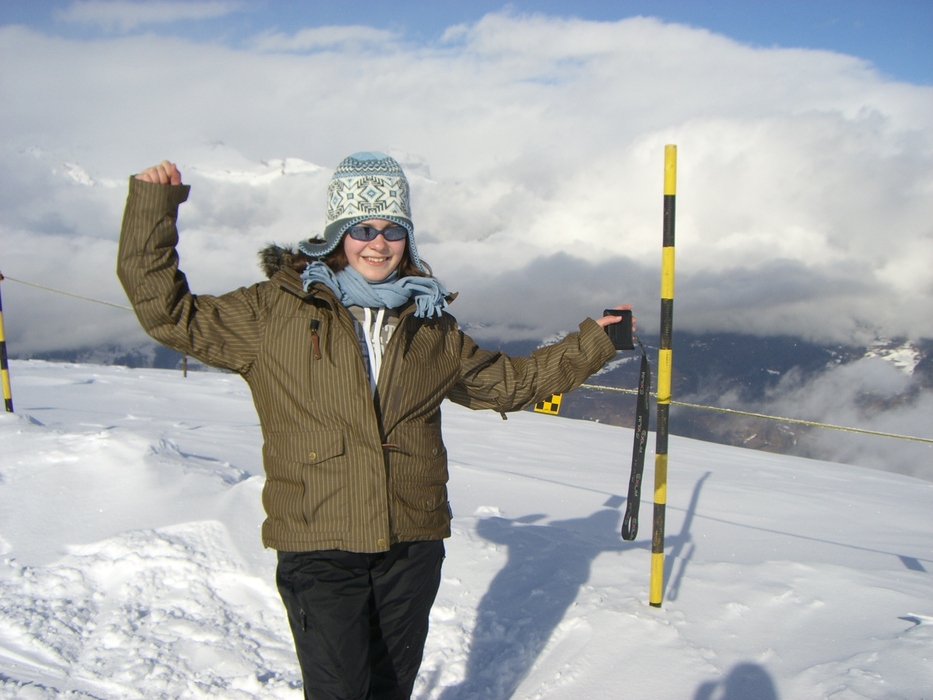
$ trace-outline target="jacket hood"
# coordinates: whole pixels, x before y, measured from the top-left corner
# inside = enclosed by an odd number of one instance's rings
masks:
[[[277,272],[284,270],[291,270],[301,274],[311,259],[304,254],[290,246],[286,247],[273,243],[258,251],[260,266],[266,276],[271,279]]]

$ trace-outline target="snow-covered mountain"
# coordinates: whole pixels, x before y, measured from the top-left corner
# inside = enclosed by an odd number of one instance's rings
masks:
[[[933,682],[933,483],[895,474],[672,437],[667,505],[665,595],[661,608],[648,606],[652,466],[649,453],[641,532],[632,544],[619,538],[632,434],[625,428],[525,412],[502,418],[447,405],[444,413],[454,527],[415,698],[690,699],[928,698]],[[38,362],[12,362],[15,413],[0,416],[0,698],[301,698],[289,631],[273,582],[274,555],[260,546],[260,435],[246,385],[235,375]]]
[[[933,340],[880,339],[866,347],[819,344],[792,337],[765,337],[742,334],[695,334],[680,332],[675,335],[673,373],[673,398],[679,402],[732,409],[929,439],[933,399]],[[933,481],[933,445],[889,438],[872,437],[731,414],[674,406],[670,427],[672,434],[723,444],[879,468]],[[120,364],[132,367],[181,368],[182,355],[150,342],[136,348],[106,347],[39,355],[38,359],[97,364]],[[616,392],[584,389],[563,397],[561,416],[630,427],[634,419],[634,397]],[[593,385],[632,389],[637,386],[638,354],[622,353],[589,381]],[[563,336],[555,336],[544,341],[484,342],[484,346],[520,355]],[[642,338],[652,364],[656,368],[657,338],[643,334]],[[191,370],[210,369],[190,359],[187,364]]]

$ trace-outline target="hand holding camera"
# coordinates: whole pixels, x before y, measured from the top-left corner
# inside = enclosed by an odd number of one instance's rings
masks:
[[[616,350],[634,350],[634,335],[635,321],[630,307],[603,310],[604,316],[599,322],[605,329]]]

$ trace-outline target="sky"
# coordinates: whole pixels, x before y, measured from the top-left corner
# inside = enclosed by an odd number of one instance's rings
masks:
[[[48,1],[25,3],[6,0],[0,6],[0,16],[5,24],[18,23],[69,37],[92,37],[102,32],[149,31],[236,43],[264,30],[284,31],[293,26],[362,24],[391,28],[416,41],[435,41],[452,25],[475,22],[484,15],[507,7],[516,13],[579,17],[586,20],[611,21],[639,15],[705,28],[751,45],[825,49],[869,59],[882,72],[903,81],[933,85],[933,48],[928,38],[933,27],[933,4],[926,0],[786,0],[780,3],[757,0],[710,0],[701,3],[690,0],[578,0],[570,5],[563,0],[542,0],[449,2],[356,0],[338,3],[319,0],[293,0],[186,2],[149,2],[149,11],[122,3]]]
[[[325,186],[335,165],[352,151],[383,150],[399,159],[409,176],[419,251],[449,288],[461,293],[450,309],[478,340],[538,339],[574,329],[582,318],[623,302],[633,303],[643,332],[658,331],[663,147],[678,145],[675,330],[791,335],[821,342],[862,344],[881,337],[933,338],[933,72],[929,37],[933,7],[931,2],[581,2],[569,16],[564,3],[113,2],[90,0],[74,2],[0,3],[0,183],[0,258],[8,345],[13,356],[103,344],[134,345],[145,341],[130,313],[20,285],[15,279],[125,306],[113,269],[127,176],[166,158],[177,162],[193,191],[180,213],[182,264],[195,293],[219,293],[260,280],[255,251],[268,243],[292,244],[322,230]]]
[[[618,535],[627,491],[629,429],[522,411],[503,421],[496,413],[444,405],[444,434],[449,460],[452,531],[414,700],[505,700],[511,698],[629,700],[790,700],[840,697],[862,700],[927,697],[933,682],[933,482],[870,469],[729,447],[671,436],[668,446],[664,572],[660,607],[649,606],[652,490],[643,490],[638,536],[629,543]],[[261,436],[244,381],[234,375],[28,361],[11,362],[18,381],[17,414],[0,415],[0,697],[36,700],[109,698],[261,700],[300,700],[299,675],[285,614],[274,584],[275,552],[261,549]],[[644,483],[652,485],[654,436],[649,436]]]

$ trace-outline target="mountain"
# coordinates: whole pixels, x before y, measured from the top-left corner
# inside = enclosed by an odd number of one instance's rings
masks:
[[[838,345],[821,345],[789,337],[764,338],[750,335],[677,333],[673,344],[672,399],[680,402],[929,438],[929,390],[933,385],[933,341],[882,340],[862,348]],[[925,451],[905,450],[887,437],[888,446],[875,446],[869,453],[849,434],[836,432],[833,439],[826,437],[824,428],[676,405],[671,409],[670,433],[723,444],[824,459],[834,459],[906,473],[933,480],[933,462]],[[582,388],[563,397],[561,416],[630,427],[634,424],[635,396],[608,391]],[[638,352],[628,352],[586,383],[592,385],[635,389],[638,379]],[[861,387],[850,379],[835,378],[847,382],[848,390],[833,392],[825,388],[842,369],[861,367],[869,360],[889,366],[882,386],[868,378]],[[652,366],[652,387],[657,388],[657,338],[642,337]]]
[[[735,334],[704,334],[677,333],[673,346],[672,397],[681,402],[718,406],[722,397],[729,396],[739,405],[755,405],[780,384],[782,379],[794,371],[804,383],[833,366],[853,361],[865,355],[865,349],[842,346],[824,346],[789,337],[763,337]],[[631,426],[635,399],[605,392],[582,390],[581,396],[567,403],[567,416]],[[741,436],[729,436],[732,419],[721,414],[703,414],[675,408],[671,416],[671,433],[728,444],[746,444]],[[636,388],[638,367],[636,352],[631,352],[629,362],[619,362],[587,383],[628,388]],[[657,337],[643,336],[642,341],[647,351],[652,368],[652,388],[657,388]]]
[[[778,399],[792,388],[802,390],[834,369],[871,358],[885,360],[905,378],[904,386],[893,393],[871,391],[871,386],[850,397],[866,415],[879,415],[917,400],[918,395],[933,388],[933,340],[925,339],[911,344],[903,339],[880,340],[866,347],[818,344],[791,337],[765,337],[737,334],[693,334],[679,331],[674,337],[672,391],[673,401],[734,409],[798,419],[819,420],[835,415],[831,399],[819,409],[820,416],[804,415],[796,406],[791,413]],[[844,459],[812,438],[817,428],[700,409],[674,406],[671,412],[670,433],[721,444],[827,459]],[[168,369],[182,369],[182,355],[161,346],[150,344],[134,348],[108,347],[77,351],[33,355],[33,359]],[[634,396],[621,393],[582,388],[563,397],[560,416],[630,427],[634,420]],[[637,386],[638,352],[622,353],[586,384],[632,389]],[[482,346],[515,355],[526,355],[541,345],[542,341],[506,341],[484,340]],[[652,386],[656,388],[657,336],[641,335],[652,366]],[[211,369],[189,358],[187,368],[192,371]],[[932,465],[924,477],[933,479]],[[920,437],[929,436],[929,432],[915,431]],[[919,475],[914,468],[903,472]]]

